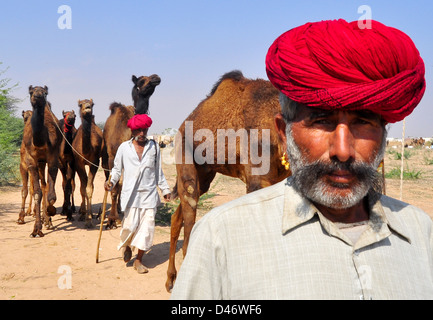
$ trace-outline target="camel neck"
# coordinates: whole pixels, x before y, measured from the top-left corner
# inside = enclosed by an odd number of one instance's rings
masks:
[[[44,135],[44,131],[45,127],[44,123],[45,113],[45,103],[42,107],[40,104],[35,104],[37,105],[33,105],[33,113],[31,118],[31,122],[33,138],[33,144],[36,146],[42,146],[45,144]]]
[[[92,122],[92,115],[85,115],[87,116],[82,116],[81,119],[84,133],[85,132],[89,132],[90,134]]]
[[[60,128],[63,128],[63,132],[66,139],[69,143],[65,143],[63,153],[66,154],[70,154],[72,153],[72,149],[70,145],[71,143],[72,145],[73,131],[73,125],[67,125],[67,121],[65,119],[61,119],[60,121],[59,119],[59,124]]]
[[[148,113],[149,105],[149,98],[145,98],[145,97],[140,96],[134,101],[135,113],[136,114],[146,114]]]
[[[82,143],[83,151],[84,151],[91,148],[91,132],[92,128],[93,116],[91,115],[86,115],[88,116],[83,116],[81,117],[82,125]]]

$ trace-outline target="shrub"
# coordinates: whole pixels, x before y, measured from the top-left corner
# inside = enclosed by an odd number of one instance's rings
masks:
[[[409,180],[420,179],[422,174],[422,171],[419,171],[411,170],[408,168],[405,170],[403,170],[403,179],[405,180]],[[385,178],[394,179],[400,179],[401,175],[401,169],[399,168],[393,168],[392,170],[385,174]]]
[[[0,79],[0,185],[11,185],[17,183],[19,180],[19,150],[22,139],[22,135],[24,126],[22,118],[14,116],[14,113],[16,109],[15,104],[18,101],[9,94],[16,86],[9,86],[10,79]],[[7,70],[0,70],[0,76]]]

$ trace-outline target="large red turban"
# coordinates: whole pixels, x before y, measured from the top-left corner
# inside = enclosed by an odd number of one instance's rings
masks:
[[[291,99],[308,106],[332,110],[338,109],[353,110],[365,109],[380,114],[385,121],[392,123],[402,120],[411,113],[420,101],[425,91],[424,63],[412,40],[404,33],[394,28],[388,27],[376,21],[372,21],[372,28],[359,29],[357,21],[348,23],[343,20],[333,20],[306,24],[290,30],[278,37],[269,49],[266,59],[266,69],[268,77],[272,84]]]
[[[152,121],[150,117],[145,114],[137,114],[128,120],[127,125],[131,130],[145,129],[150,127],[152,123]]]

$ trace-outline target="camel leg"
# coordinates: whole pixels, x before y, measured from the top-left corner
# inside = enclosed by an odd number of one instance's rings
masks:
[[[67,168],[62,168],[64,167],[60,168],[60,169],[62,176],[62,188],[64,196],[64,199],[62,207],[61,215],[67,215],[68,206],[67,189],[66,191],[67,185]]]
[[[93,219],[92,210],[92,197],[94,189],[94,179],[98,169],[98,167],[92,166],[91,166],[89,170],[89,172],[86,189],[87,206],[87,210],[86,219],[85,218],[86,223],[85,224],[86,228],[93,228],[92,219]]]
[[[117,228],[117,225],[121,223],[119,216],[120,206],[120,195],[122,187],[122,177],[111,191],[111,206],[109,215],[107,217],[107,222],[106,229],[112,229]],[[114,164],[114,156],[107,156],[106,150],[102,152],[102,167],[106,169],[113,168]],[[105,171],[106,179],[108,179],[109,175],[109,171]]]
[[[74,221],[73,217],[72,216],[73,211],[71,203],[71,197],[73,197],[72,192],[73,192],[72,181],[73,180],[72,175],[73,171],[69,164],[67,164],[67,168],[64,170],[62,170],[63,180],[64,202],[62,208],[62,214],[66,214],[67,218],[66,216],[67,221]]]
[[[28,175],[28,171],[21,163],[20,167],[20,171],[22,179],[22,183],[23,185],[21,191],[22,200],[21,204],[21,208],[17,222],[19,224],[24,224],[24,217],[27,215],[25,211],[25,204],[28,193],[28,179],[29,173]],[[31,202],[29,208],[31,212]]]
[[[53,164],[48,164],[48,186],[47,201],[49,206],[53,206],[56,201],[56,199],[55,184],[58,172],[58,168],[57,165]]]
[[[178,192],[181,202],[172,218],[171,225],[171,236],[170,245],[169,264],[167,272],[166,290],[170,292],[173,287],[177,274],[175,266],[175,255],[177,242],[183,221],[184,232],[183,255],[186,255],[190,234],[196,218],[196,210],[200,194],[200,189],[196,169],[194,165],[186,165],[178,168],[178,179],[177,184],[178,188]]]
[[[198,184],[193,180],[187,181],[184,183],[184,187],[187,192],[186,194],[184,191],[183,196],[180,196],[182,204],[182,199],[188,204],[181,207],[184,209],[183,215],[184,233],[184,240],[182,249],[184,257],[186,256],[188,246],[191,232],[196,220],[196,214],[198,201],[200,196],[208,191],[211,183],[215,176],[217,172],[209,171],[203,171],[199,169],[196,178],[200,179]]]
[[[33,192],[34,200],[35,223],[33,231],[30,236],[33,237],[43,237],[44,235],[42,231],[41,208],[42,192],[41,187],[39,181],[39,175],[38,168],[34,166],[29,166],[29,170],[31,178],[31,180],[33,183],[34,194]]]
[[[86,213],[86,195],[87,177],[86,170],[80,167],[77,167],[77,173],[79,177],[80,181],[80,192],[82,200],[81,205],[79,210],[80,218],[79,216],[79,221],[84,221]]]
[[[111,192],[111,205],[110,212],[107,218],[107,222],[106,229],[110,229],[117,228],[118,221],[120,221],[119,214],[119,202],[120,194],[122,186],[122,182],[120,180],[113,188]]]
[[[74,169],[72,169],[71,182],[71,209],[72,213],[75,213],[76,211],[74,200],[75,184],[75,173]]]
[[[166,290],[170,293],[172,289],[176,279],[177,273],[175,265],[175,257],[177,244],[179,235],[182,227],[183,221],[182,213],[181,204],[180,204],[171,218],[171,228],[170,233],[171,235],[170,240],[169,259],[169,263],[167,271]]]
[[[33,183],[31,179],[30,178],[29,189],[30,195],[29,199],[29,203],[28,208],[26,212],[26,216],[32,216],[32,212],[33,196]],[[34,215],[34,209],[33,211],[33,217]]]
[[[41,206],[41,219],[44,224],[47,228],[48,230],[51,226],[52,228],[51,219],[47,213],[47,183],[45,177],[45,170],[46,164],[44,163],[39,163],[38,165],[38,169],[40,184],[40,188],[42,193]]]

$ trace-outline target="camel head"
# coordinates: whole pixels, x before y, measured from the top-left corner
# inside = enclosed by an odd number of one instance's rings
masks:
[[[93,113],[93,105],[94,107],[93,99],[87,99],[83,100],[78,100],[78,103],[80,115],[82,117],[91,117]]]
[[[42,87],[38,86],[34,87],[31,84],[29,87],[30,101],[33,107],[37,105],[44,106],[45,106],[46,102],[47,102],[46,98],[48,94],[48,87],[46,86]]]
[[[76,115],[74,110],[70,111],[64,111],[63,109],[62,114],[63,118],[65,122],[66,125],[66,122],[69,126],[73,126],[75,124],[76,116]]]
[[[24,124],[32,117],[32,113],[34,113],[30,110],[23,111],[25,110],[22,111],[22,115],[24,123]]]
[[[148,101],[150,97],[153,93],[155,89],[155,87],[159,85],[161,81],[161,79],[158,75],[154,74],[149,76],[141,76],[137,78],[134,74],[132,77],[132,81],[134,84],[132,91],[132,96],[136,110],[136,113],[148,113]]]

